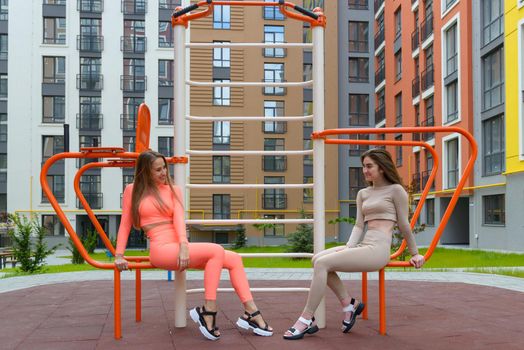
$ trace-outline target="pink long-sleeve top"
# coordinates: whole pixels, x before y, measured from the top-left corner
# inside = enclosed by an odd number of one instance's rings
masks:
[[[171,185],[160,185],[158,188],[159,194],[166,206],[165,210],[160,210],[160,205],[155,197],[151,194],[143,197],[139,205],[140,226],[143,226],[172,221],[176,235],[179,242],[187,242],[186,230],[184,216],[184,209],[179,199],[182,198],[180,189],[176,186],[173,186],[177,199],[169,187]],[[124,253],[128,238],[133,224],[131,208],[132,200],[133,183],[126,186],[123,194],[122,215],[117,238],[116,254],[122,254]]]

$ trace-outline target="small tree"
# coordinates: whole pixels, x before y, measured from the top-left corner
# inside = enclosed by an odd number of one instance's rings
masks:
[[[82,241],[88,253],[89,254],[90,254],[94,253],[98,240],[98,234],[96,231],[92,229],[88,229],[85,236],[83,237]]]
[[[298,252],[296,253],[306,252],[313,253],[313,226],[310,224],[299,224],[296,231],[288,235],[288,239],[289,245],[286,251],[289,252]],[[302,218],[306,218],[303,208],[300,213]]]
[[[245,234],[246,230],[244,226],[242,224],[237,230],[237,234],[235,239],[233,248],[235,249],[239,249],[245,246],[246,246],[246,241],[247,239]]]
[[[20,264],[20,270],[24,272],[33,273],[39,272],[45,265],[45,258],[54,252],[60,245],[57,245],[49,249],[45,240],[47,229],[43,226],[39,224],[38,220],[34,216],[30,219],[24,216],[20,217],[19,213],[8,216],[15,226],[7,231],[13,242],[13,254],[15,258]],[[36,240],[32,242],[33,236]]]
[[[73,242],[73,241],[70,236],[69,239],[69,247],[66,248],[71,252],[72,256],[71,261],[72,264],[84,264],[85,260],[84,259],[77,248]],[[80,240],[83,241],[83,239]]]

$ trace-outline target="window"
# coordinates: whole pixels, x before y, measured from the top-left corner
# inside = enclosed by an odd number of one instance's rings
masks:
[[[65,232],[64,226],[62,225],[60,221],[56,215],[42,215],[42,225],[46,230],[46,232],[48,236],[64,236]]]
[[[229,145],[230,143],[230,122],[228,121],[216,121],[214,122],[213,123],[213,145]]]
[[[65,199],[65,186],[64,175],[47,175],[47,182],[51,191],[54,195],[56,199],[59,203],[63,203]],[[48,203],[49,200],[42,190],[42,203]]]
[[[284,236],[285,234],[285,225],[283,224],[275,224],[271,225],[268,225],[264,226],[264,236],[274,237],[277,236]],[[281,219],[285,219],[284,215],[271,215],[266,214],[262,217],[268,220]]]
[[[122,0],[122,4],[121,9],[124,14],[133,15],[144,15],[147,11],[147,0]]]
[[[264,82],[285,82],[284,75],[284,63],[264,63]],[[264,94],[269,95],[284,95],[286,91],[284,87],[264,87]]]
[[[213,67],[230,67],[230,48],[228,47],[214,47],[213,50]],[[219,42],[214,42],[217,43],[221,43]]]
[[[287,206],[287,196],[284,189],[280,188],[275,188],[271,189],[264,189],[263,200],[263,209],[285,209]],[[284,184],[285,182],[284,177],[276,176],[264,176],[264,184]]]
[[[80,72],[79,79],[77,83],[77,88],[84,90],[98,91],[102,89],[102,75],[100,74],[101,70],[101,58],[96,58],[80,57]]]
[[[45,161],[49,158],[55,154],[60,153],[64,151],[64,141],[63,136],[42,136],[42,161]]]
[[[216,5],[214,6],[213,15],[213,28],[216,29],[230,29],[230,6],[228,5]]]
[[[483,174],[486,176],[498,174],[505,170],[505,135],[504,133],[505,127],[503,114],[498,116],[494,117],[482,122],[483,134],[483,143],[482,141],[483,149]]]
[[[213,156],[213,183],[230,183],[231,179],[230,178],[230,156]]]
[[[213,219],[229,219],[230,217],[230,195],[226,194],[214,194],[213,197]]]
[[[459,0],[443,0],[445,6],[443,6],[443,12],[444,12],[450,8],[452,8],[450,7],[454,4]]]
[[[495,195],[483,196],[483,223],[487,225],[505,225],[505,196],[506,195],[502,194]]]
[[[313,154],[303,155],[303,163],[304,167],[313,165]],[[312,140],[309,138],[310,136],[308,135],[308,138],[304,138],[303,141],[303,149],[306,150],[312,150],[313,148]]]
[[[502,0],[482,0],[481,9],[482,15],[481,17],[483,34],[482,39],[483,44],[486,45],[503,34],[504,27],[503,18],[504,13],[503,2]]]
[[[7,60],[8,56],[8,35],[6,34],[0,34],[0,60]]]
[[[395,96],[395,118],[396,116],[395,125],[397,127],[402,126],[402,93],[400,93]]]
[[[287,157],[283,155],[276,156],[272,156],[264,155],[263,158],[263,171],[273,171],[275,172],[284,171],[287,169]],[[285,148],[285,139],[270,139],[266,138],[264,141],[264,151],[283,151]]]
[[[8,138],[8,128],[7,124],[0,124],[0,143],[6,143]]]
[[[395,147],[396,155],[396,165],[397,167],[401,167],[403,163],[403,159],[402,148],[401,146],[397,146]],[[395,137],[395,141],[402,141],[402,135],[399,135]]]
[[[267,20],[284,20],[285,18],[284,16],[276,6],[264,6],[263,9],[263,18]],[[276,2],[273,0],[265,0],[265,2]]]
[[[134,175],[128,174],[124,174],[122,178],[122,191],[125,190],[125,187],[130,184],[134,182]]]
[[[361,168],[359,167],[349,167],[349,199],[355,200],[357,196],[358,191],[363,188],[367,187],[367,185],[364,179],[363,173]]]
[[[369,95],[365,94],[349,94],[349,126],[369,126]]]
[[[230,98],[230,87],[228,86],[216,86],[214,87],[213,88],[213,105],[218,106],[229,106],[231,101]],[[228,79],[215,79],[212,81],[216,83],[225,82],[230,82],[230,80]]]
[[[348,0],[348,7],[349,9],[364,10],[368,9],[368,0]]]
[[[446,54],[446,77],[456,72],[458,67],[458,61],[457,38],[457,25],[455,22],[450,28],[446,30],[445,36],[446,42],[445,46]]]
[[[65,123],[65,96],[43,96],[43,110],[42,123]]]
[[[135,131],[136,127],[136,122],[139,105],[143,102],[143,98],[124,97],[123,102],[123,113],[121,117],[121,128],[126,131]]]
[[[171,135],[167,137],[158,137],[158,152],[162,154],[167,157],[171,157],[174,156],[174,139]]]
[[[350,144],[349,147],[349,156],[353,156],[360,157],[360,155],[369,149],[369,145]],[[363,140],[369,140],[369,135],[365,134],[350,134],[348,139]]]
[[[8,97],[8,78],[7,74],[0,74],[0,98],[4,100]]]
[[[92,209],[101,209],[103,206],[103,195],[101,192],[101,175],[83,175],[80,179],[80,189],[84,195],[87,202]],[[77,207],[81,207],[81,203],[78,203]]]
[[[482,74],[483,82],[482,80],[483,92],[483,111],[487,110],[502,104],[504,101],[504,54],[503,47],[501,47],[482,59]]]
[[[101,145],[101,136],[85,135],[80,135],[79,138],[79,148],[90,147],[97,147]],[[91,159],[87,159],[85,160],[89,160]]]
[[[280,117],[284,116],[284,101],[264,101],[264,116],[270,119],[276,117]],[[285,133],[287,130],[287,122],[263,122],[263,129],[264,133],[272,133],[276,134]]]
[[[353,57],[348,58],[349,64],[349,76],[348,78],[349,82],[369,82],[369,58]]]
[[[124,35],[121,39],[121,51],[128,53],[144,53],[146,50],[146,44],[147,40],[145,34],[145,21],[135,20],[124,20]]]
[[[101,52],[103,47],[102,36],[101,21],[100,19],[84,18],[80,18],[80,35],[77,40],[79,40],[77,44],[79,50],[84,51]]]
[[[103,10],[103,0],[79,0],[79,2],[77,2],[77,7],[79,11],[84,12],[97,13],[101,13]]]
[[[124,73],[122,77],[121,85],[122,91],[133,92],[142,92],[146,90],[146,80],[144,63],[144,59],[135,59],[137,58],[129,59],[125,58],[123,67]]]
[[[8,19],[8,4],[9,0],[0,0],[0,20],[3,20],[7,21]]]
[[[433,65],[433,45],[429,45],[424,51],[425,59],[425,63],[426,69],[431,66]]]
[[[65,83],[65,57],[61,57],[43,56],[43,83]]]
[[[433,198],[429,198],[425,200],[426,218],[426,225],[429,226],[435,226],[435,201]]]
[[[135,152],[136,146],[136,137],[134,136],[123,136],[123,147],[126,151],[127,152]]]
[[[174,120],[173,111],[173,99],[171,98],[159,98],[158,101],[159,105],[158,110],[158,121],[159,125],[173,125],[173,118]]]
[[[78,117],[77,126],[80,130],[100,130],[102,127],[102,114],[100,113],[101,105],[101,97],[92,97],[80,96],[80,113]]]
[[[402,50],[399,50],[395,55],[395,75],[396,73],[395,80],[397,81],[401,79],[402,75]]]
[[[349,52],[368,52],[368,22],[364,22],[350,21],[348,25],[348,36]]]
[[[159,60],[158,63],[159,86],[173,86],[173,69],[174,61],[172,60]]]
[[[173,30],[171,24],[171,22],[164,21],[160,21],[159,24],[158,46],[161,48],[170,48],[174,47],[173,34]]]
[[[43,17],[43,24],[44,25],[43,32],[43,44],[59,44],[63,45],[66,44],[66,19],[62,17]]]
[[[401,16],[401,7],[399,7],[397,11],[396,10],[394,14],[395,26],[395,38],[397,38],[401,36],[402,25]]]
[[[459,178],[459,157],[458,138],[446,141],[446,159],[447,181],[447,188],[454,188],[457,186]]]
[[[309,203],[313,202],[313,188],[306,188],[304,189],[303,190],[303,200],[305,203]],[[303,183],[306,184],[312,184],[313,182],[314,181],[312,176],[303,176]]]
[[[264,43],[285,43],[284,34],[284,26],[278,26],[264,25]],[[264,48],[264,57],[285,57],[286,53],[284,48]]]
[[[458,83],[457,80],[453,80],[452,82],[445,86],[446,94],[446,122],[451,122],[458,119],[458,91],[457,87]]]

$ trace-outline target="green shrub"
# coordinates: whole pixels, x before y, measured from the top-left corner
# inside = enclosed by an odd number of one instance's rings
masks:
[[[308,253],[313,253],[313,226],[310,224],[299,224],[296,231],[288,235],[288,241],[289,245],[286,250],[287,252]],[[301,212],[301,217],[305,219],[305,214],[303,210]]]
[[[237,234],[235,239],[233,248],[235,249],[239,249],[245,246],[246,246],[246,239],[247,239],[245,234],[246,230],[244,226],[242,224],[237,231]]]

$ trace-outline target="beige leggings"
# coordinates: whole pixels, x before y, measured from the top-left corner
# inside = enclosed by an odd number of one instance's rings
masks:
[[[353,248],[348,248],[345,246],[334,247],[321,252],[313,257],[314,272],[307,301],[304,312],[312,314],[315,312],[325,292],[326,283],[335,294],[340,301],[349,297],[347,290],[336,273],[336,271],[347,272],[368,272],[380,270],[389,262],[392,234],[383,232],[376,230],[367,230],[363,241]]]

